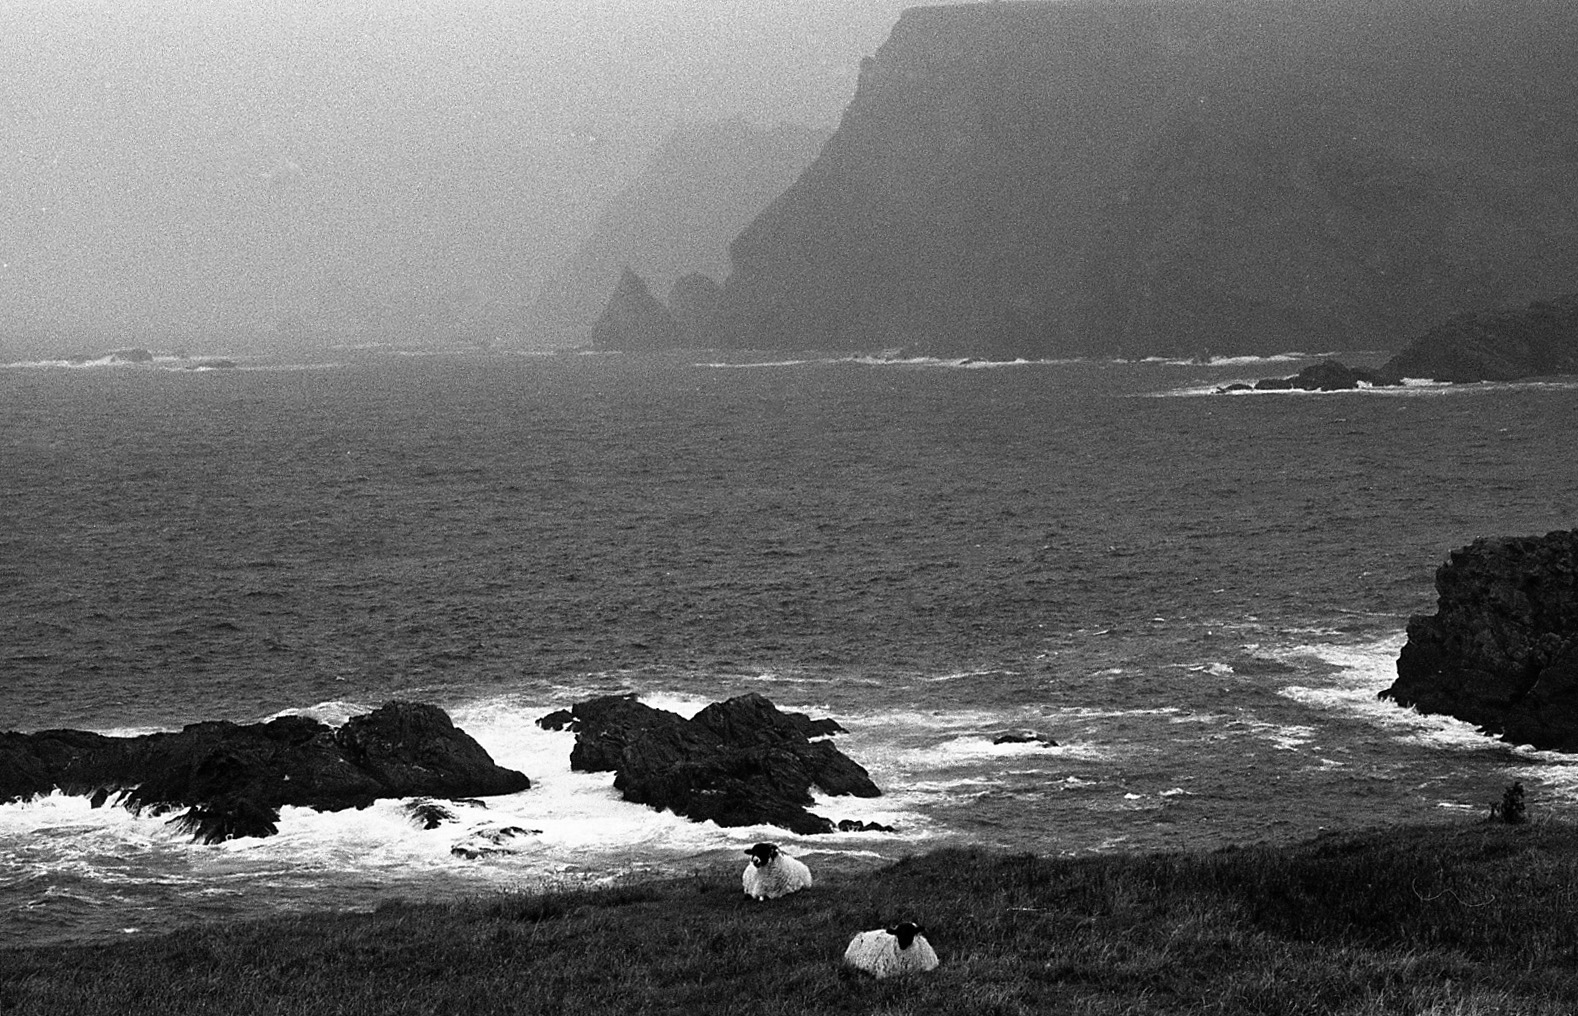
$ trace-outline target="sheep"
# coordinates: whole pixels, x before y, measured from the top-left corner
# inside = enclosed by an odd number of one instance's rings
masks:
[[[811,872],[805,864],[781,852],[776,844],[764,842],[756,844],[745,853],[751,858],[742,875],[742,886],[746,895],[758,900],[777,898],[800,890],[812,884]]]
[[[912,922],[904,922],[889,928],[866,931],[856,934],[850,942],[844,955],[844,963],[879,979],[891,976],[930,971],[938,966],[939,960],[918,925]]]

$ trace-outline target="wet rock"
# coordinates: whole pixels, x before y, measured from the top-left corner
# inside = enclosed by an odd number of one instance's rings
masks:
[[[1362,386],[1384,387],[1401,385],[1400,379],[1385,372],[1349,367],[1335,360],[1325,360],[1301,370],[1298,374],[1289,377],[1261,379],[1251,386],[1240,383],[1218,388],[1219,393],[1252,389],[1258,391],[1295,390],[1314,391],[1332,391],[1357,389]]]
[[[542,830],[513,826],[480,827],[471,831],[466,838],[452,845],[450,851],[452,855],[472,859],[494,855],[518,853],[528,838],[541,835]]]
[[[874,822],[869,822],[847,819],[838,821],[836,828],[841,832],[876,832],[891,833],[896,831],[895,827]]]
[[[834,823],[808,811],[813,785],[829,795],[880,796],[867,772],[824,738],[843,729],[831,720],[814,720],[803,714],[781,712],[763,696],[752,693],[709,705],[690,719],[640,703],[633,695],[604,696],[574,705],[569,723],[578,738],[570,756],[572,770],[616,772],[614,784],[625,800],[732,827],[767,823],[805,834],[831,832]]]
[[[291,805],[330,811],[366,806],[378,798],[482,796],[527,790],[531,783],[523,774],[494,765],[487,752],[434,705],[393,701],[371,713],[353,718],[337,730],[308,717],[288,716],[249,726],[216,720],[188,725],[182,731],[121,738],[68,730],[0,734],[0,803],[28,799],[55,791],[89,796],[100,805],[112,794],[121,793],[120,803],[133,811],[160,814],[186,809],[175,821],[203,842],[273,834],[281,806]]]
[[[405,812],[421,829],[430,830],[457,820],[454,813],[439,803],[429,800],[415,800],[407,803],[404,807]]]
[[[1038,743],[1046,747],[1055,747],[1059,745],[1057,741],[1043,734],[1032,731],[1021,731],[1019,732],[1003,732],[994,736],[992,742],[995,745],[1019,743]]]
[[[1578,751],[1578,531],[1555,531],[1542,536],[1477,540],[1470,546],[1454,551],[1436,573],[1437,613],[1410,618],[1406,642],[1397,660],[1397,680],[1379,695],[1423,712],[1450,715],[1472,723],[1507,740],[1546,749]]]

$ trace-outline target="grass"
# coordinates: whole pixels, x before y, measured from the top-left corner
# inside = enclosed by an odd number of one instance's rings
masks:
[[[108,944],[0,950],[0,1013],[430,1014],[561,1013],[1161,1014],[1166,1013],[1479,1016],[1578,1013],[1578,829],[1568,824],[1484,822],[1329,836],[1296,846],[1066,859],[951,850],[910,858],[870,875],[831,878],[785,900],[747,901],[733,869],[604,889],[513,895],[447,904],[387,905],[370,914],[317,914],[222,926],[195,926],[166,936]],[[922,922],[943,963],[933,974],[881,983],[843,971],[838,961],[852,933],[905,919]]]

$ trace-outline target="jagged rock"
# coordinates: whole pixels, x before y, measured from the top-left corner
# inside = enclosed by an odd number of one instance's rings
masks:
[[[615,771],[615,785],[625,800],[728,826],[771,824],[800,833],[830,832],[834,824],[807,811],[813,785],[829,795],[880,796],[880,792],[864,769],[821,737],[842,731],[832,720],[813,720],[804,714],[780,712],[762,695],[752,693],[709,705],[690,719],[637,702],[634,695],[604,696],[574,705],[569,724],[577,736],[570,767],[579,771]],[[556,713],[538,721],[546,726],[562,724]]]
[[[623,271],[613,294],[592,330],[592,344],[595,349],[614,351],[639,351],[677,348],[680,344],[679,327],[666,307],[651,294],[645,281],[627,267]]]
[[[120,738],[69,730],[0,734],[0,803],[28,799],[55,791],[90,796],[97,806],[117,793],[123,806],[160,815],[183,807],[189,811],[175,820],[204,842],[273,834],[281,806],[291,805],[331,811],[364,806],[379,798],[421,796],[455,797],[513,793],[531,786],[525,775],[494,765],[487,752],[434,705],[393,701],[368,714],[353,718],[337,730],[308,717],[288,716],[249,726],[216,720],[188,725],[179,732]]]
[[[1043,734],[1033,731],[1022,731],[1020,732],[1003,732],[994,736],[992,742],[995,745],[1021,743],[1038,743],[1045,747],[1055,747],[1059,745],[1057,741]]]
[[[480,827],[471,831],[464,839],[452,845],[450,851],[452,855],[472,859],[493,855],[517,853],[523,845],[523,841],[528,837],[540,835],[543,830],[512,826]]]
[[[847,819],[838,821],[836,828],[841,832],[876,832],[891,833],[896,831],[895,827],[875,822],[870,822]]]
[[[1578,274],[1578,121],[1564,112],[1578,107],[1578,5],[1554,0],[1442,3],[1432,0],[1126,0],[1064,0],[1054,3],[986,3],[911,7],[868,61],[837,131],[810,167],[733,241],[724,312],[726,342],[760,348],[878,349],[903,345],[933,354],[1042,357],[1276,353],[1294,349],[1383,348],[1459,312],[1569,290]]]
[[[1505,381],[1534,376],[1578,373],[1578,293],[1550,300],[1537,301],[1520,310],[1458,315],[1410,342],[1381,368],[1384,374],[1449,382]]]
[[[443,824],[456,821],[454,813],[439,803],[429,800],[415,800],[407,803],[404,808],[408,816],[422,829],[429,830],[437,828]]]
[[[1578,531],[1555,531],[1541,537],[1482,539],[1454,552],[1436,572],[1437,613],[1412,617],[1397,665],[1398,679],[1380,695],[1423,712],[1452,715],[1513,742],[1566,751],[1578,750]]]
[[[1328,359],[1305,368],[1292,377],[1262,379],[1251,386],[1238,384],[1227,386],[1219,390],[1224,392],[1242,390],[1251,387],[1255,390],[1286,390],[1329,391],[1357,389],[1361,384],[1376,387],[1396,386],[1402,383],[1400,379],[1385,372],[1349,367],[1337,361]]]
[[[722,289],[712,278],[699,273],[691,273],[676,280],[670,291],[668,305],[680,332],[681,345],[693,348],[714,346],[717,337],[718,319],[722,298]]]
[[[785,125],[767,128],[736,121],[681,125],[653,152],[633,181],[610,202],[585,241],[564,265],[546,279],[531,308],[529,328],[540,341],[554,345],[582,346],[607,297],[606,284],[626,265],[660,292],[666,291],[688,272],[722,280],[729,270],[728,245],[750,221],[780,195],[811,162],[831,131]],[[683,313],[669,302],[684,331]]]

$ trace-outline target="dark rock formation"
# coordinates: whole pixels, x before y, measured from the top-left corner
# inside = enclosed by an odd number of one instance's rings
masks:
[[[699,273],[691,273],[677,279],[670,291],[668,305],[680,332],[680,344],[690,348],[705,348],[716,345],[722,297],[722,289],[713,279]]]
[[[1058,747],[1058,742],[1050,737],[1034,731],[1011,731],[998,733],[991,741],[995,745],[1014,743],[1037,743],[1045,747]]]
[[[1448,382],[1503,381],[1543,375],[1578,374],[1578,293],[1534,303],[1521,310],[1459,315],[1412,341],[1382,366],[1383,374]]]
[[[680,334],[678,326],[667,308],[651,294],[645,282],[627,267],[606,307],[592,328],[592,346],[599,350],[622,351],[641,351],[677,348],[680,344]]]
[[[625,265],[651,282],[657,292],[666,292],[679,277],[692,272],[722,280],[728,270],[728,246],[735,236],[809,165],[831,132],[787,126],[769,129],[736,121],[690,125],[678,130],[659,146],[630,185],[610,203],[584,244],[544,285],[531,310],[528,330],[539,343],[583,346],[609,290]]]
[[[1269,353],[1312,348],[1385,348],[1458,312],[1570,290],[1578,264],[1578,109],[1578,7],[1563,0],[1062,0],[910,8],[863,71],[840,127],[808,170],[734,241],[725,289],[725,338],[740,347],[871,349],[899,346],[951,355],[1110,356]]]
[[[1452,715],[1514,742],[1567,751],[1578,750],[1578,531],[1556,531],[1541,537],[1482,539],[1452,553],[1436,574],[1437,614],[1410,618],[1407,642],[1397,662],[1398,678],[1381,696],[1423,712]]]
[[[1294,376],[1263,379],[1252,384],[1240,383],[1225,386],[1218,391],[1227,392],[1246,390],[1295,390],[1318,391],[1352,390],[1364,385],[1380,387],[1401,385],[1401,379],[1379,371],[1349,367],[1337,361],[1328,359],[1305,368]]]
[[[452,845],[450,851],[452,855],[472,859],[493,855],[518,853],[531,837],[540,835],[543,830],[512,826],[493,826],[474,829],[466,837]]]
[[[813,720],[803,714],[781,712],[765,697],[752,693],[709,705],[691,719],[641,704],[633,695],[604,696],[574,705],[567,720],[562,710],[537,721],[547,729],[572,728],[577,735],[570,762],[575,771],[616,771],[615,785],[625,800],[675,812],[698,821],[712,820],[723,826],[770,824],[803,834],[833,831],[833,822],[808,812],[813,785],[828,794],[873,797],[881,795],[865,770],[820,737],[843,731],[832,719]]]
[[[291,805],[331,811],[364,806],[379,798],[418,796],[445,797],[503,794],[527,789],[531,783],[523,774],[494,765],[487,752],[434,705],[393,701],[336,729],[304,716],[288,716],[245,726],[219,720],[188,725],[179,732],[123,738],[69,730],[0,734],[0,804],[57,791],[91,796],[96,807],[117,793],[128,809],[161,814],[180,808],[188,809],[175,820],[202,842],[274,834],[281,806]]]

